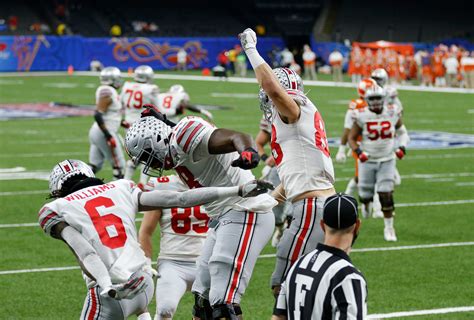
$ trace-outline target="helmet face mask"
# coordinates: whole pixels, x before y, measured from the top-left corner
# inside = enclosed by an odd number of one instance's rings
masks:
[[[150,176],[161,177],[163,170],[171,169],[173,166],[170,155],[169,136],[171,133],[171,128],[161,121],[153,117],[145,117],[134,123],[127,131],[125,142],[126,150],[136,166],[140,163],[144,165],[143,173]]]
[[[66,195],[68,190],[64,190],[64,185],[73,178],[80,181],[89,178],[95,178],[95,175],[92,170],[91,167],[82,161],[78,160],[69,159],[60,162],[54,166],[50,174],[49,180],[49,184],[50,196],[53,198],[57,198]]]
[[[134,79],[136,82],[143,83],[153,83],[154,76],[154,72],[152,68],[149,66],[145,65],[141,65],[134,70]]]
[[[111,86],[117,89],[121,86],[123,82],[121,76],[120,70],[118,68],[114,67],[107,67],[100,72],[100,80],[101,84]]]
[[[386,97],[386,93],[384,89],[379,86],[375,86],[371,88],[369,88],[366,92],[365,99],[367,102],[369,110],[375,113],[380,114],[382,111],[385,103]]]
[[[259,94],[260,108],[263,113],[266,120],[270,122],[272,121],[273,109],[274,109],[272,101],[270,99],[263,89],[260,89]]]

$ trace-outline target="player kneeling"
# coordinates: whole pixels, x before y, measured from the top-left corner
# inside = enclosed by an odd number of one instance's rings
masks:
[[[147,306],[153,295],[153,283],[151,270],[148,266],[146,258],[138,243],[135,222],[135,212],[175,207],[188,207],[237,196],[248,197],[267,192],[266,185],[254,180],[236,187],[214,188],[203,188],[184,192],[164,191],[141,192],[133,182],[121,179],[107,184],[96,178],[90,167],[80,160],[65,160],[54,166],[49,179],[49,187],[53,201],[43,206],[38,215],[40,227],[48,234],[54,238],[62,240],[69,246],[77,258],[82,269],[89,290],[83,308],[81,319],[124,319],[131,315],[138,315],[140,320],[151,319],[147,311]]]
[[[139,241],[151,265],[152,251],[152,236],[159,222],[160,228],[160,249],[157,264],[158,277],[156,285],[156,313],[155,320],[172,319],[180,300],[186,291],[190,292],[197,273],[196,262],[201,252],[207,234],[209,217],[201,206],[193,206],[195,207],[164,209],[154,212],[146,212],[139,232]],[[176,175],[154,178],[150,178],[144,190],[165,190],[184,191],[189,189]]]
[[[354,123],[349,135],[349,143],[352,150],[356,152],[360,163],[359,168],[359,178],[358,189],[360,200],[363,205],[363,216],[369,216],[375,185],[379,196],[385,223],[384,235],[385,241],[397,241],[393,221],[394,202],[393,196],[395,177],[395,155],[401,160],[405,154],[405,147],[408,143],[409,139],[407,131],[402,122],[401,111],[395,104],[386,104],[386,91],[378,85],[367,89],[365,97],[369,107],[360,109],[355,114]],[[362,135],[361,145],[357,144],[357,138]],[[396,147],[395,137],[397,137],[398,147]]]

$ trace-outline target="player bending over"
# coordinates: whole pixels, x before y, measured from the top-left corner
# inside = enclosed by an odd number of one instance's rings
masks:
[[[107,67],[101,71],[100,76],[101,85],[96,89],[96,110],[94,115],[95,121],[89,131],[90,150],[89,155],[89,164],[95,174],[103,167],[104,158],[110,162],[113,169],[113,175],[115,179],[122,179],[125,163],[122,147],[121,139],[118,138],[118,130],[121,124],[122,114],[122,108],[117,91],[120,87],[122,82],[119,68],[113,67]]]
[[[323,119],[315,106],[304,94],[302,80],[295,72],[286,68],[277,68],[272,70],[259,54],[256,48],[257,40],[255,32],[247,28],[243,33],[239,35],[241,43],[255,72],[258,81],[261,87],[259,95],[261,108],[267,120],[271,122],[272,128],[271,141],[272,153],[278,169],[278,173],[282,183],[276,190],[279,201],[287,200],[293,203],[293,219],[289,228],[285,230],[277,248],[277,257],[275,269],[272,275],[271,284],[275,297],[280,290],[280,286],[293,263],[302,255],[315,249],[318,243],[323,241],[324,235],[319,223],[321,219],[324,200],[335,193],[334,184],[334,170],[329,151]]]
[[[260,182],[254,181],[243,183],[240,187],[208,188],[183,192],[167,191],[155,191],[143,193],[130,181],[121,179],[110,183],[105,183],[96,177],[88,165],[78,160],[65,160],[54,166],[49,179],[49,187],[53,201],[43,206],[39,213],[39,224],[46,233],[54,238],[62,240],[70,247],[82,268],[88,289],[80,319],[124,319],[133,314],[138,315],[140,320],[151,318],[147,311],[147,306],[153,295],[153,279],[144,254],[137,240],[135,216],[138,211],[172,207],[187,207],[213,201],[218,201],[229,197],[252,196],[268,191]]]
[[[409,138],[406,128],[403,124],[400,110],[396,104],[386,104],[386,91],[378,85],[368,89],[365,96],[368,106],[355,113],[354,123],[349,135],[349,144],[352,150],[357,153],[359,161],[359,176],[358,191],[364,215],[369,214],[375,187],[379,196],[384,216],[384,240],[389,241],[397,241],[393,221],[394,202],[393,197],[395,174],[395,156],[400,159],[404,158]],[[357,139],[361,135],[362,139],[359,146]],[[398,141],[396,145],[395,137]]]
[[[240,302],[251,277],[257,258],[272,235],[274,224],[274,217],[270,210],[277,202],[266,193],[255,198],[245,199],[234,197],[206,204],[205,209],[211,219],[207,238],[198,261],[198,272],[191,291],[195,294],[194,319],[236,319],[241,315]],[[172,128],[156,118],[149,115],[134,124],[126,134],[126,148],[128,153],[135,161],[145,164],[145,172],[151,175],[161,175],[162,170],[174,169],[185,184],[191,189],[209,186],[228,186],[245,183],[255,178],[248,169],[258,166],[259,158],[250,135],[215,127],[198,117],[187,117],[181,120]]]

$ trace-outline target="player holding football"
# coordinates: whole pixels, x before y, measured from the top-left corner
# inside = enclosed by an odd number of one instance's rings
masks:
[[[282,183],[276,190],[276,194],[280,202],[285,199],[293,203],[293,219],[289,228],[284,231],[282,238],[277,248],[277,259],[275,269],[272,275],[271,283],[275,296],[279,292],[280,286],[292,264],[302,255],[316,248],[317,244],[323,241],[324,234],[319,225],[322,215],[323,204],[327,196],[335,195],[334,182],[334,170],[329,151],[323,119],[315,106],[304,94],[301,78],[292,71],[286,68],[279,68],[272,70],[259,54],[256,48],[257,40],[255,32],[249,28],[238,36],[254,70],[261,89],[259,95],[261,108],[266,118],[271,122],[272,128],[271,143],[273,156],[275,160]]]
[[[154,82],[154,70],[149,66],[145,65],[141,65],[134,70],[134,81],[128,81],[124,83],[120,96],[121,102],[125,110],[125,120],[122,122],[122,126],[128,129],[132,123],[138,120],[143,109],[143,106],[149,104],[157,105],[159,100],[158,96],[160,91],[158,86]],[[124,178],[132,181],[136,168],[130,159],[126,163]],[[145,174],[141,173],[138,185],[142,190],[147,181],[149,179]]]
[[[234,319],[242,313],[239,304],[249,281],[258,256],[272,235],[274,224],[274,217],[270,210],[277,202],[266,193],[252,199],[242,199],[235,197],[206,204],[205,208],[211,218],[208,234],[198,264],[197,276],[192,288],[195,295],[194,315],[195,319]],[[153,116],[146,116],[132,126],[126,136],[126,148],[128,153],[136,163],[140,162],[145,164],[144,172],[160,176],[162,170],[174,168],[183,182],[191,189],[206,186],[227,186],[251,181],[255,178],[248,169],[256,167],[259,161],[259,156],[249,135],[227,129],[217,128],[198,117],[187,117],[181,120],[172,128]],[[155,114],[158,118],[164,115]]]
[[[201,252],[207,234],[209,217],[202,206],[193,206],[195,207],[182,208],[162,209],[155,212],[145,212],[139,233],[139,241],[151,266],[151,260],[153,253],[152,236],[158,224],[160,225],[160,247],[157,265],[158,277],[156,285],[156,311],[155,320],[172,319],[181,298],[186,291],[190,291],[197,273],[196,262]],[[145,190],[163,190],[184,191],[190,189],[175,175],[156,178],[152,176],[145,187]]]
[[[83,308],[81,319],[122,319],[134,314],[139,315],[139,319],[151,319],[146,309],[153,295],[153,282],[150,269],[147,264],[145,256],[138,243],[135,224],[135,216],[137,211],[174,207],[188,207],[212,201],[218,201],[228,198],[255,196],[267,191],[264,184],[254,180],[244,183],[239,187],[207,188],[182,192],[170,191],[154,191],[143,193],[130,181],[121,179],[110,183],[105,183],[96,177],[88,165],[78,160],[65,160],[54,166],[49,179],[49,187],[53,201],[43,206],[38,215],[40,226],[46,233],[54,238],[62,240],[71,248],[81,267],[89,290]]]
[[[96,110],[94,116],[95,121],[89,131],[90,150],[89,153],[89,164],[95,174],[103,167],[104,158],[112,164],[114,179],[122,179],[125,162],[121,142],[117,133],[121,123],[122,113],[122,108],[117,91],[120,87],[122,82],[119,68],[113,67],[107,67],[101,71],[100,76],[101,85],[96,89]]]
[[[355,112],[354,124],[349,134],[349,144],[352,150],[357,153],[359,161],[359,178],[358,189],[360,200],[363,205],[363,211],[369,212],[376,185],[384,216],[384,240],[389,241],[397,241],[393,221],[394,200],[393,195],[395,176],[395,156],[400,159],[404,158],[409,140],[406,128],[403,124],[400,110],[396,104],[386,104],[386,91],[378,85],[367,89],[365,96],[368,106]],[[363,136],[359,146],[358,140],[359,136]]]
[[[190,104],[190,99],[189,95],[185,90],[183,86],[178,84],[175,84],[166,92],[159,95],[158,99],[159,101],[157,105],[156,105],[161,113],[165,114],[170,120],[176,123],[179,121],[179,115],[183,114],[185,109],[201,114],[205,116],[211,121],[214,119],[212,113],[204,109],[195,106]]]

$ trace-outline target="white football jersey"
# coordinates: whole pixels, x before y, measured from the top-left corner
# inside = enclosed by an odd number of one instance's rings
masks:
[[[57,199],[43,206],[39,213],[39,224],[46,233],[50,234],[52,227],[62,221],[79,231],[82,235],[94,248],[107,268],[113,283],[123,283],[136,271],[142,268],[145,263],[145,256],[138,242],[135,221],[135,216],[138,209],[138,203],[137,196],[140,191],[131,181],[121,179],[105,184],[84,188],[65,197]]]
[[[159,89],[157,85],[153,84],[146,83],[130,82],[128,81],[124,83],[121,92],[120,99],[125,109],[125,120],[132,123],[138,120],[143,110],[143,105],[148,104],[152,104],[158,106],[158,101]]]
[[[183,107],[181,106],[188,103],[190,99],[188,94],[185,92],[181,92],[175,93],[167,92],[158,95],[158,105],[159,110],[163,113],[172,121],[177,122],[178,120],[179,109]]]
[[[115,88],[111,86],[106,85],[102,85],[97,88],[96,93],[96,104],[98,103],[100,98],[107,97],[111,97],[112,101],[107,110],[103,115],[103,119],[106,126],[109,131],[114,133],[118,131],[122,119],[123,111],[118,94]],[[95,122],[94,125],[98,125]]]
[[[162,209],[162,213],[160,221],[160,230],[161,230],[159,259],[164,259],[195,262],[202,251],[203,244],[207,235],[209,217],[201,206],[186,208],[180,208]],[[185,191],[190,189],[180,180],[178,176],[173,175],[171,176],[165,176],[157,178],[151,178],[145,187],[146,191],[157,190]]]
[[[369,161],[386,161],[394,158],[396,124],[400,118],[400,110],[397,105],[393,104],[394,105],[385,105],[382,112],[379,114],[372,112],[369,108],[359,109],[355,116],[355,120],[357,124],[362,130],[362,134],[361,149],[369,154]]]
[[[201,118],[189,116],[182,119],[178,123],[173,129],[170,141],[171,153],[176,171],[182,180],[189,188],[208,187],[212,187],[237,186],[255,179],[250,170],[244,170],[237,167],[232,167],[231,163],[240,156],[235,152],[224,154],[210,154],[208,150],[208,142],[211,135],[217,128]],[[267,212],[277,203],[269,194],[264,194],[257,197],[245,199],[237,196],[209,203],[205,205],[206,210],[211,217],[217,216],[231,209],[252,211],[257,212]]]
[[[319,112],[312,102],[307,98],[296,92],[294,94],[299,94],[301,115],[297,122],[292,124],[285,124],[277,112],[273,112],[272,119],[272,136],[271,140],[272,154],[278,167],[278,173],[283,185],[288,200],[291,201],[297,196],[308,191],[321,190],[332,188],[335,180],[333,166],[330,154],[323,120]],[[290,89],[289,94],[293,94]]]

